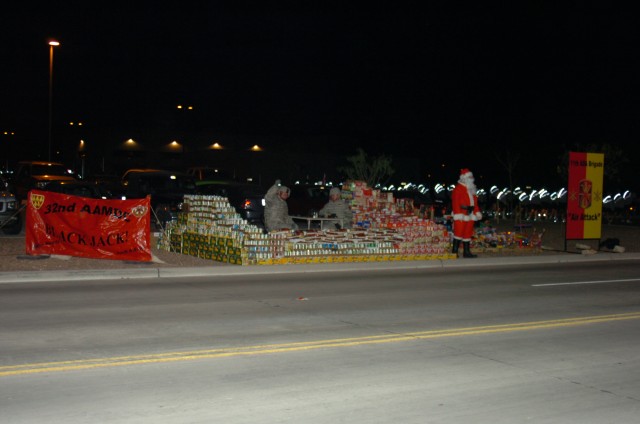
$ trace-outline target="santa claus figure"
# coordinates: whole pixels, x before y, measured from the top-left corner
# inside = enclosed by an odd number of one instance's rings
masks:
[[[482,214],[479,209],[473,175],[471,171],[467,169],[462,169],[460,173],[460,177],[452,193],[453,225],[453,233],[454,231],[452,253],[458,254],[461,241],[463,245],[463,258],[473,258],[478,256],[471,253],[470,248],[470,242],[473,235],[474,227],[474,223],[482,219]]]

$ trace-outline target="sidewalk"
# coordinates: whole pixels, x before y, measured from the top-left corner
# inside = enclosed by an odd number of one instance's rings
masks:
[[[77,281],[192,277],[222,277],[246,275],[348,272],[357,272],[377,270],[412,270],[441,268],[452,269],[499,266],[516,266],[538,264],[554,264],[605,261],[640,260],[640,253],[610,253],[606,252],[593,255],[566,254],[500,257],[482,257],[471,259],[416,261],[402,261],[297,265],[244,266],[232,265],[215,265],[187,267],[158,267],[156,263],[147,268],[141,267],[110,269],[105,268],[87,269],[72,269],[52,271],[10,271],[0,272],[0,284],[7,283],[58,281]],[[58,260],[50,257],[51,261]]]
[[[640,227],[603,227],[603,239],[610,237],[619,238],[626,253],[613,253],[609,251],[600,251],[591,255],[581,255],[575,248],[576,241],[571,241],[568,250],[564,251],[564,237],[561,224],[537,223],[538,230],[545,230],[543,241],[545,248],[542,252],[536,252],[531,249],[495,254],[478,252],[478,258],[466,259],[415,261],[402,261],[326,264],[241,266],[222,263],[156,249],[152,249],[154,261],[146,263],[54,256],[37,259],[25,255],[24,234],[16,236],[0,236],[0,283],[47,281],[68,281],[141,278],[212,277],[218,276],[299,273],[318,273],[372,270],[455,268],[494,266],[514,266],[518,265],[623,260],[640,260]],[[501,231],[513,229],[513,223],[494,224]],[[577,241],[597,249],[597,241]]]

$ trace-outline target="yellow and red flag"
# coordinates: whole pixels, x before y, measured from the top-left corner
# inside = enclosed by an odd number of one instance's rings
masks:
[[[582,239],[601,239],[603,186],[604,164],[604,153],[569,152],[569,171],[567,209],[566,240]]]

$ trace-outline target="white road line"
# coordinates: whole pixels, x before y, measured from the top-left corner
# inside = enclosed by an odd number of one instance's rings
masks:
[[[640,281],[640,278],[634,278],[630,279],[606,280],[584,281],[575,282],[559,283],[537,284],[532,285],[532,287],[557,286],[568,285],[574,285],[597,284],[615,283],[622,282],[631,282]]]

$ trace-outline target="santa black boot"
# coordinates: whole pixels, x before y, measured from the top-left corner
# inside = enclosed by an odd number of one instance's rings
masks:
[[[471,253],[470,248],[470,242],[463,242],[463,257],[466,258],[475,258],[478,256],[476,255]]]
[[[458,255],[459,246],[460,244],[460,240],[454,238],[453,241],[452,249],[452,253]]]

